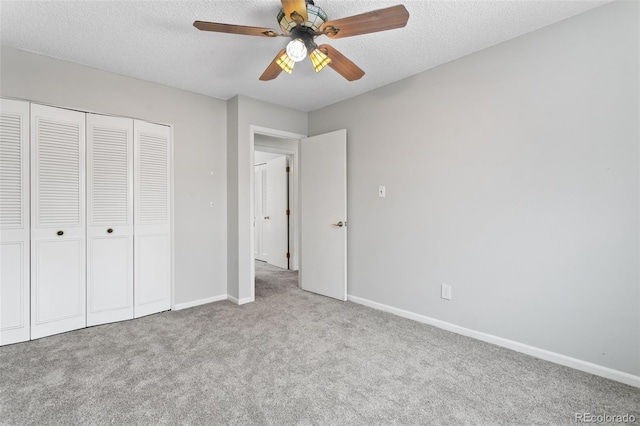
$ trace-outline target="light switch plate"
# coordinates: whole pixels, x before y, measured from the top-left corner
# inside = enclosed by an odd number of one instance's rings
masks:
[[[441,296],[442,298],[447,300],[451,300],[452,296],[452,287],[449,285],[442,283],[441,288]]]
[[[386,194],[386,190],[385,186],[379,186],[378,189],[378,197],[381,198],[385,198]]]

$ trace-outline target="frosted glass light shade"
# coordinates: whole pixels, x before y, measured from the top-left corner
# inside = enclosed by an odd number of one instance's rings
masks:
[[[276,60],[276,62],[282,69],[284,71],[289,74],[291,74],[295,63],[288,55],[287,53],[284,53],[281,57]]]
[[[290,59],[296,62],[300,62],[306,57],[307,53],[307,49],[303,40],[298,38],[289,42],[286,47],[286,52]]]
[[[315,71],[318,72],[320,71],[327,65],[331,62],[331,59],[324,54],[323,52],[316,48],[309,56],[313,64]]]

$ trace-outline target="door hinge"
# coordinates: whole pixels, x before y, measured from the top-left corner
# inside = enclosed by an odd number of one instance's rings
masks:
[[[290,257],[290,253],[287,252],[286,254],[286,258],[289,259]]]
[[[287,209],[285,212],[285,213],[287,216],[291,214],[290,211],[290,209]]]
[[[288,173],[292,170],[291,169],[288,165],[286,168],[286,173]]]

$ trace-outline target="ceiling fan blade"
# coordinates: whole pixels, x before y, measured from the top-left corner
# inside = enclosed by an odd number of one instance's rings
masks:
[[[284,36],[284,34],[277,33],[273,29],[256,27],[236,25],[201,21],[195,21],[193,25],[199,30],[234,34],[238,34],[256,36],[271,37]]]
[[[282,49],[276,56],[263,73],[258,80],[264,81],[268,81],[277,78],[282,71],[282,69],[276,62],[280,57],[286,53],[286,49]]]
[[[290,18],[296,22],[303,23],[307,21],[308,17],[307,11],[306,4],[305,0],[281,0],[282,6],[286,16]],[[301,15],[298,20],[294,18],[295,14]],[[291,15],[294,14],[294,16]]]
[[[352,81],[359,79],[366,73],[350,60],[330,45],[324,44],[317,47],[331,59],[331,61],[328,65],[347,80]]]
[[[336,20],[326,22],[321,29],[327,36],[334,39],[388,30],[406,26],[409,17],[409,13],[403,4],[392,7],[376,10],[361,14]]]

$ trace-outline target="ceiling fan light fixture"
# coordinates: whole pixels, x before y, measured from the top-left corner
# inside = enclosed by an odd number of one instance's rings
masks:
[[[314,0],[280,0],[281,6],[277,20],[283,32],[282,34],[268,28],[201,21],[195,21],[193,25],[201,31],[267,37],[286,37],[290,39],[286,47],[278,52],[260,77],[261,82],[275,79],[282,71],[291,74],[296,62],[302,61],[308,54],[317,73],[328,65],[336,72],[349,81],[359,80],[366,73],[345,56],[328,44],[317,45],[314,41],[316,37],[325,35],[331,38],[341,38],[373,33],[405,27],[409,18],[409,13],[404,5],[397,5],[335,20],[329,21],[325,12],[314,4]]]
[[[282,70],[289,74],[291,74],[295,63],[288,55],[289,54],[285,53],[283,55],[279,57],[276,61],[277,65],[279,65]]]
[[[304,42],[301,38],[296,38],[288,43],[286,47],[286,52],[289,58],[296,62],[302,61],[307,55],[307,50],[306,46]]]
[[[319,72],[332,61],[327,55],[317,48],[309,55],[309,56],[313,64],[315,71]]]
[[[320,8],[308,2],[307,7],[308,18],[306,24],[304,25],[310,28],[314,31],[319,31],[322,26],[328,19],[327,14]]]
[[[281,9],[277,16],[277,22],[279,23],[280,27],[285,34],[289,34],[300,25],[302,25],[314,31],[319,31],[322,26],[328,19],[327,14],[321,8],[314,5],[313,2],[307,2],[306,5],[307,13],[308,17],[306,22],[296,22],[293,17],[287,16],[283,9]]]

